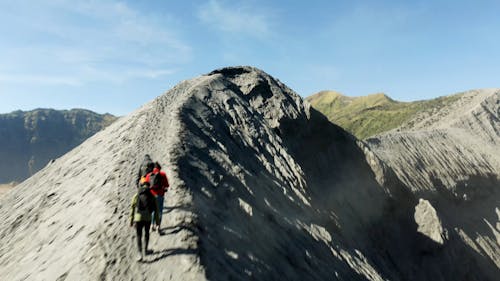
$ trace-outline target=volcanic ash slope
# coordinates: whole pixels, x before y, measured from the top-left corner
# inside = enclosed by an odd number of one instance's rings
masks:
[[[0,233],[0,275],[2,280],[185,280],[204,280],[205,273],[198,260],[196,237],[188,229],[174,229],[170,226],[180,225],[194,217],[190,209],[192,199],[189,191],[178,177],[175,162],[180,150],[179,110],[187,96],[191,87],[206,78],[202,77],[182,84],[165,95],[147,104],[128,116],[119,119],[105,130],[98,133],[70,152],[50,163],[43,169],[10,192],[0,200],[0,218],[3,223]],[[145,152],[149,153],[163,164],[173,185],[168,195],[169,207],[168,220],[170,235],[162,237],[151,235],[151,247],[156,250],[146,263],[140,264],[134,261],[137,255],[133,228],[129,227],[128,217],[131,199],[135,191],[135,177]]]
[[[479,267],[481,272],[488,273],[491,278],[500,274],[500,89],[485,89],[464,92],[452,103],[438,111],[421,113],[399,128],[367,140],[369,147],[386,163],[394,170],[397,176],[420,200],[421,211],[427,203],[432,210],[426,216],[433,212],[440,222],[433,230],[441,229],[441,237],[435,238],[445,244],[443,251],[449,251],[451,255],[462,254],[458,251],[469,252],[480,261],[476,263],[461,257],[460,267],[464,268]],[[467,246],[458,250],[450,245],[460,242]]]
[[[366,247],[370,238],[368,232],[382,217],[388,196],[376,180],[363,152],[354,138],[305,105],[301,98],[281,83],[264,73],[252,68],[229,68],[212,72],[193,90],[191,98],[186,102],[180,116],[183,127],[183,153],[178,162],[179,176],[193,193],[193,203],[196,209],[200,256],[208,278],[212,280],[252,279],[261,280],[323,280],[335,278],[350,280],[383,280],[374,266],[360,249]]]
[[[424,201],[420,202],[404,187],[395,174],[365,146],[304,103],[300,97],[280,82],[261,71],[250,67],[223,68],[181,83],[168,92],[116,122],[21,184],[0,201],[0,218],[5,225],[0,230],[0,276],[7,280],[307,280],[424,280],[463,279],[477,268],[474,264],[468,269],[450,270],[467,253],[452,255],[433,250],[440,234],[438,213]],[[138,166],[146,152],[163,164],[172,185],[166,196],[163,228],[165,235],[152,234],[151,247],[155,252],[142,263],[135,262],[136,252],[134,232],[128,225],[128,214]],[[488,280],[480,272],[468,280]],[[414,218],[416,205],[423,215]],[[422,221],[432,220],[434,224],[419,226]]]

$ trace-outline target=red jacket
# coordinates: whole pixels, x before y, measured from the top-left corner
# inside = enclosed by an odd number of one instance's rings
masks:
[[[150,176],[153,174],[160,173],[161,182],[161,186],[156,188],[151,187],[151,193],[156,196],[164,196],[164,194],[166,190],[169,186],[168,180],[166,175],[165,172],[158,170],[160,169],[155,168],[152,172],[146,175],[146,182],[150,182]]]

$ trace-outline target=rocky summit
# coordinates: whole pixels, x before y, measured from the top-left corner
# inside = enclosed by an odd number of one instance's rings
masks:
[[[491,242],[478,247],[477,239],[489,240],[498,234],[498,217],[491,217],[492,202],[498,204],[498,170],[492,165],[485,196],[473,196],[473,202],[443,199],[458,212],[443,212],[443,206],[434,203],[452,189],[444,179],[434,196],[427,196],[409,185],[415,182],[404,178],[389,157],[383,156],[383,138],[365,144],[332,123],[281,82],[260,70],[250,67],[233,67],[220,69],[199,77],[182,82],[163,95],[115,122],[68,153],[52,162],[0,200],[0,218],[5,224],[0,230],[0,276],[7,280],[495,280],[498,274],[499,247]],[[127,225],[131,198],[136,193],[135,180],[144,153],[163,164],[171,185],[165,196],[163,235],[153,233],[150,242],[153,253],[142,262],[135,262],[135,232]],[[476,183],[474,190],[481,190],[484,178],[470,177],[471,182],[461,179],[460,184]],[[488,203],[483,211],[480,207],[482,201]]]

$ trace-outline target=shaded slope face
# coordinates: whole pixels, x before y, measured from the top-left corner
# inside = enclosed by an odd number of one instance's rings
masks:
[[[43,167],[52,159],[59,157],[81,143],[86,139],[107,126],[117,118],[108,114],[102,115],[90,111],[74,109],[69,111],[60,111],[48,109],[39,109],[27,112],[19,111],[0,115],[0,159],[6,159],[0,163],[0,183],[7,183],[13,181],[20,182],[32,175]]]
[[[396,174],[363,144],[310,108],[294,93],[283,84],[261,71],[250,67],[224,68],[181,83],[162,96],[109,126],[23,183],[0,201],[0,218],[7,226],[0,229],[0,276],[9,280],[144,280],[336,280],[461,280],[489,280],[481,271],[468,276],[469,269],[454,269],[462,258],[471,262],[468,268],[474,271],[481,260],[466,251],[453,254],[437,250],[435,233],[416,223],[428,217],[439,223],[429,204],[418,202],[397,178]],[[166,195],[163,229],[165,236],[152,235],[150,244],[154,252],[144,263],[135,263],[135,238],[127,218],[138,166],[146,152],[163,164],[172,186]],[[423,213],[418,220],[413,219],[416,204]],[[431,238],[421,233],[432,233]]]
[[[401,102],[395,101],[383,94],[375,94],[362,97],[347,97],[335,92],[328,91],[324,91],[305,99],[316,109],[329,118],[329,120],[355,135],[357,138],[364,139],[385,132],[398,127],[410,120],[416,115],[421,112],[436,112],[447,105],[457,100],[460,95],[457,95],[428,100],[412,102]]]
[[[369,149],[317,112],[307,107],[298,96],[281,83],[266,74],[251,68],[230,68],[216,71],[210,74],[205,82],[192,89],[193,95],[186,103],[181,111],[181,121],[185,129],[182,139],[184,151],[178,162],[180,176],[193,192],[200,259],[210,280],[242,280],[253,278],[260,280],[325,280],[332,279],[355,280],[446,280],[459,279],[477,269],[476,260],[472,253],[455,254],[439,251],[439,246],[433,239],[419,232],[414,216],[417,200],[406,190],[396,177]],[[480,272],[474,272],[470,280],[494,280]],[[472,265],[466,269],[453,269],[462,258]]]
[[[187,129],[184,138],[186,153],[179,161],[180,176],[195,192],[194,201],[197,209],[200,238],[201,261],[207,269],[208,278],[214,280],[240,279],[275,280],[327,279],[335,276],[352,280],[362,280],[369,277],[380,278],[379,274],[360,252],[356,254],[353,248],[338,245],[352,243],[361,248],[366,238],[362,230],[365,222],[369,225],[381,218],[385,198],[360,149],[353,138],[315,112],[311,113],[296,94],[266,74],[251,68],[233,68],[212,72],[205,84],[194,90],[194,96],[186,103],[181,119]],[[330,141],[317,135],[333,137]],[[313,125],[317,120],[321,124]],[[353,179],[355,173],[359,178]]]
[[[500,90],[478,90],[462,94],[458,100],[439,111],[431,113],[421,113],[394,131],[368,139],[368,144],[383,161],[393,168],[400,180],[417,196],[429,201],[434,207],[446,233],[443,251],[457,251],[453,244],[458,241],[467,246],[461,251],[469,251],[481,260],[478,264],[481,271],[493,276],[500,272],[500,219],[499,215],[500,199]],[[464,259],[463,267],[470,267],[471,262]]]

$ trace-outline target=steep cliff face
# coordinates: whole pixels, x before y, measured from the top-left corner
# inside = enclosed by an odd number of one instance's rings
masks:
[[[0,183],[7,183],[13,181],[19,182],[32,175],[46,165],[50,160],[58,157],[80,144],[86,139],[113,122],[116,118],[108,114],[102,115],[86,110],[75,109],[67,111],[60,111],[48,109],[38,109],[29,112],[18,111],[0,115],[0,159],[6,159],[0,162]]]
[[[419,202],[398,178],[397,174],[366,146],[309,107],[290,89],[266,73],[251,67],[223,68],[181,83],[163,95],[109,126],[26,181],[0,201],[0,218],[7,226],[0,229],[0,275],[10,279],[126,280],[131,279],[166,280],[388,280],[495,280],[488,260],[478,257],[459,242],[452,242],[454,251],[442,251],[450,242],[436,243],[437,235],[447,231],[438,227],[447,221],[439,218],[439,209]],[[138,165],[146,152],[164,165],[172,187],[167,193],[163,236],[152,235],[151,246],[154,251],[143,263],[135,262],[135,238],[127,220]],[[454,268],[464,260],[467,267]],[[424,224],[430,216],[434,223]]]
[[[479,258],[488,262],[480,263],[483,272],[498,274],[500,266],[500,219],[499,215],[500,201],[500,91],[496,89],[471,91],[463,94],[453,103],[436,112],[422,112],[413,119],[394,130],[367,140],[368,145],[382,161],[388,164],[395,172],[398,178],[418,197],[428,200],[434,207],[448,238],[444,242],[445,246],[443,251],[449,251],[456,248],[445,245],[460,241]]]

